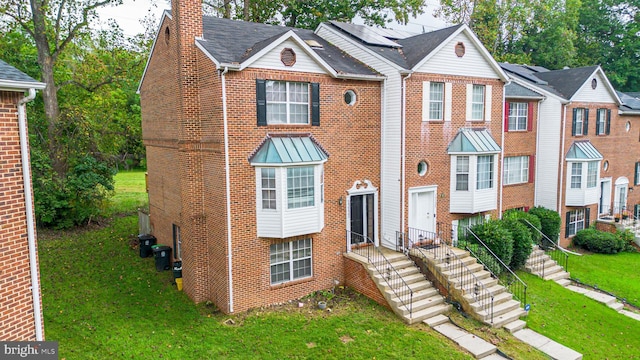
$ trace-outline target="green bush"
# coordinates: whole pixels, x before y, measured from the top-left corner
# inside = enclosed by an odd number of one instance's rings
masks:
[[[617,230],[616,235],[625,245],[625,247],[623,251],[630,252],[634,252],[637,250],[636,249],[633,245],[635,239],[635,235],[628,229],[623,230],[625,231]]]
[[[502,267],[499,263],[485,248],[478,244],[474,243],[466,243],[466,242],[461,245],[468,249],[477,260],[496,276],[500,275],[502,272]]]
[[[542,228],[541,223],[539,218],[531,213],[513,209],[511,210],[507,210],[503,215],[503,220],[507,220],[516,219],[525,224],[531,235],[532,242],[536,244],[540,243],[542,236]],[[535,227],[535,229],[531,228],[531,226],[526,223],[525,220],[529,223]]]
[[[614,254],[625,250],[626,246],[625,242],[619,235],[607,232],[599,231],[593,228],[584,229],[577,232],[573,239],[573,245],[597,253]]]
[[[561,219],[559,214],[555,211],[542,207],[537,206],[529,210],[529,214],[534,215],[539,218],[541,225],[541,231],[551,240],[556,243],[559,235],[561,223]]]
[[[496,220],[491,220],[482,224],[477,224],[471,228],[472,232],[476,234],[486,245],[497,256],[507,265],[510,263],[513,255],[513,238],[511,232],[504,226],[502,221]],[[469,234],[467,237],[467,241],[471,243],[476,243],[477,241],[473,235]]]
[[[507,228],[511,233],[513,240],[513,254],[511,261],[508,265],[512,270],[520,269],[526,262],[533,249],[533,244],[531,236],[530,227],[522,223],[520,220],[514,218],[512,219],[506,219],[502,220],[503,226]]]

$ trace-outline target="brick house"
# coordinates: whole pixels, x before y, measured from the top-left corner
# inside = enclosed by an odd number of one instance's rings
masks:
[[[29,76],[0,60],[0,122],[1,131],[0,169],[2,180],[0,195],[0,211],[2,215],[0,235],[0,340],[9,341],[40,341],[44,339],[44,329],[42,317],[39,274],[30,171],[28,135],[25,103],[34,99],[36,89],[43,89],[45,85],[36,81]]]
[[[633,192],[634,181],[640,181],[635,175],[639,169],[637,152],[621,150],[621,144],[638,144],[637,132],[632,130],[638,114],[631,108],[625,108],[620,98],[599,66],[550,71],[542,67],[510,64],[501,64],[514,83],[543,96],[539,103],[536,155],[534,204],[558,211],[562,219],[560,242],[561,246],[567,246],[576,232],[598,219],[634,209],[640,200]]]

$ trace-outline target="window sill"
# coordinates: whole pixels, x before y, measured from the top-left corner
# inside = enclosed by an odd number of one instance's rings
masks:
[[[503,182],[503,186],[506,187],[510,187],[522,185],[533,184],[529,182],[519,182],[521,183],[504,184]]]
[[[444,120],[442,119],[426,119],[428,120],[423,119],[422,122],[425,123],[444,123]]]
[[[311,276],[309,277],[303,278],[281,283],[270,285],[270,290],[276,290],[305,283],[315,280],[315,276]]]

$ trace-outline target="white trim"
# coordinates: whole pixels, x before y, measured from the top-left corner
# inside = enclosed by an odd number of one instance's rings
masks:
[[[227,242],[228,275],[229,297],[229,312],[233,313],[234,298],[233,295],[233,259],[232,236],[231,208],[230,189],[230,171],[229,148],[228,120],[227,111],[226,82],[225,75],[229,68],[227,68],[220,74],[221,78],[222,88],[223,120],[224,140],[225,164],[225,194],[226,198]],[[205,195],[203,191],[203,197]]]
[[[608,78],[600,66],[598,66],[594,71],[573,95],[569,100],[572,101],[576,95],[578,95],[585,86],[590,86],[591,81],[594,76],[598,73],[600,73],[606,82],[605,86],[612,96],[616,101],[616,105],[620,105],[623,104],[622,100],[618,96],[616,91],[608,79]]]
[[[444,121],[451,121],[452,119],[452,83],[448,82],[445,82],[444,106]]]
[[[152,57],[155,49],[156,44],[159,38],[160,32],[163,26],[164,19],[167,18],[171,20],[173,19],[169,10],[164,10],[158,25],[152,46],[147,59],[143,73],[140,80],[139,85],[136,92],[139,94],[150,63]]]
[[[430,86],[431,82],[429,81],[423,81],[422,102],[422,121],[425,122],[430,120],[429,108],[430,98]]]
[[[473,88],[473,84],[467,84],[466,87],[466,116],[465,121],[471,121],[472,119],[472,106]]]
[[[33,82],[19,81],[6,80],[0,79],[0,91],[21,91],[26,92],[32,89],[43,89],[47,86],[45,83],[34,81]]]
[[[411,222],[412,215],[411,217],[413,207],[418,206],[413,200],[413,195],[423,193],[429,193],[429,192],[433,193],[433,197],[434,227],[437,223],[437,189],[438,185],[429,185],[427,186],[423,186],[413,187],[408,189],[409,205],[408,214],[409,212],[409,222]],[[426,230],[425,228],[421,230]]]
[[[412,68],[411,71],[416,71],[425,63],[445,46],[449,43],[449,41],[458,35],[463,32],[469,37],[482,56],[496,73],[501,81],[507,82],[510,78],[487,50],[481,42],[470,29],[467,25],[463,24],[460,28],[453,33],[447,38],[440,42],[440,44]]]
[[[562,197],[564,196],[563,191],[566,185],[564,185],[564,165],[562,157],[560,160],[560,178],[558,183],[559,185],[559,195],[557,199],[557,207],[556,211],[560,214],[562,214],[562,207],[566,200]],[[566,124],[567,116],[567,104],[562,105],[562,125],[561,129],[562,133],[560,138],[561,142],[561,154],[565,154]]]
[[[491,115],[492,107],[492,85],[485,85],[484,104],[484,121],[487,122],[491,122],[492,119]]]
[[[380,225],[378,219],[379,219],[378,212],[379,193],[378,188],[372,185],[371,180],[358,180],[354,182],[351,188],[347,190],[347,196],[345,204],[346,206],[346,228],[348,235],[351,230],[351,210],[350,208],[351,196],[355,196],[373,194],[374,196],[374,242],[376,247],[380,246],[379,239],[379,229]],[[347,247],[347,252],[351,252],[351,242],[349,236],[346,237]]]

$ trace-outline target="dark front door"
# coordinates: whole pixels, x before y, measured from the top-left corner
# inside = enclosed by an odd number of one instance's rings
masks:
[[[350,197],[350,214],[351,244],[365,243],[367,237],[372,244],[374,241],[375,230],[374,223],[374,194],[366,194],[364,195],[355,195]]]

